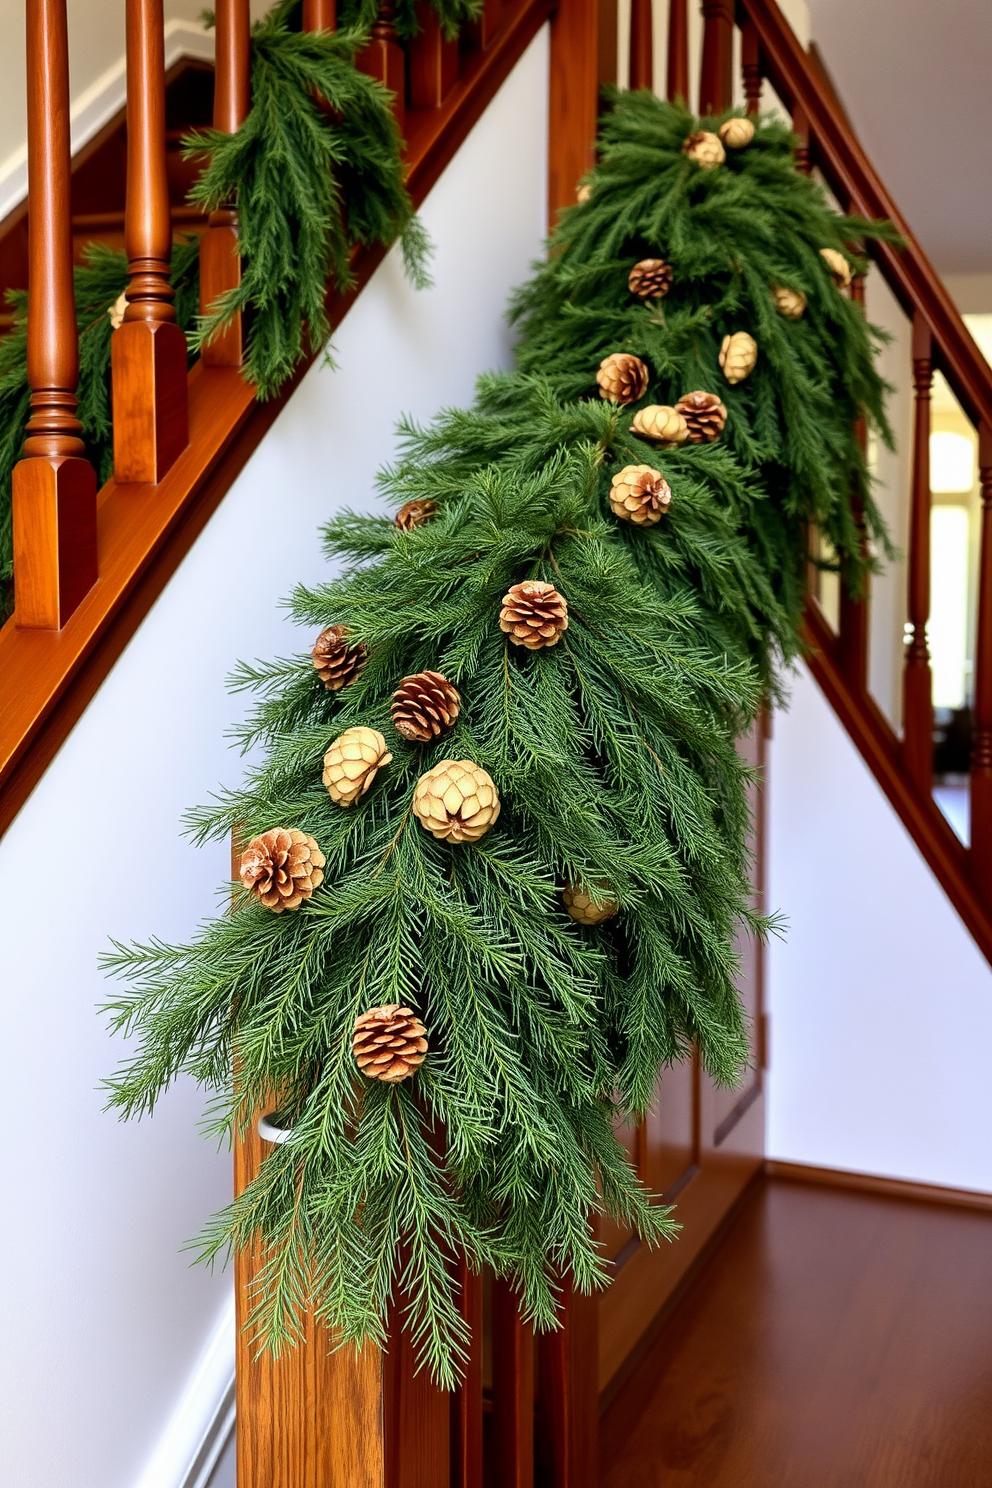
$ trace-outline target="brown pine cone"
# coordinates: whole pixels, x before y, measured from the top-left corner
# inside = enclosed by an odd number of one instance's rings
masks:
[[[623,353],[613,353],[602,360],[596,375],[601,397],[618,405],[625,406],[635,402],[645,394],[649,380],[649,371],[644,362],[634,355]]]
[[[665,405],[646,405],[634,414],[631,424],[631,431],[642,436],[662,443],[676,445],[686,442],[688,435],[688,426],[684,417],[672,407]]]
[[[368,660],[367,648],[362,642],[352,646],[348,644],[349,628],[344,625],[334,625],[322,630],[311,651],[313,664],[326,688],[334,692],[350,685],[355,681]]]
[[[604,880],[595,886],[596,893],[582,885],[569,885],[562,891],[562,899],[567,912],[573,920],[583,925],[590,926],[598,925],[615,916],[618,910],[618,905],[608,894],[609,885]]]
[[[727,410],[717,395],[697,390],[682,397],[674,407],[685,418],[688,428],[688,441],[694,443],[712,442],[717,439],[725,427],[727,418]]]
[[[534,650],[555,646],[568,626],[567,603],[552,584],[539,581],[524,581],[513,586],[504,597],[499,619],[500,627],[513,643]]]
[[[390,763],[392,756],[387,750],[383,735],[376,730],[361,725],[346,730],[332,742],[324,756],[323,783],[332,799],[343,806],[355,804],[370,788],[378,771]]]
[[[659,471],[647,465],[626,466],[613,476],[609,496],[612,509],[618,517],[638,525],[655,525],[671,505],[672,493],[668,483]]]
[[[630,292],[642,300],[660,299],[667,295],[673,282],[673,270],[666,261],[658,259],[644,259],[635,264],[628,275],[628,287]]]
[[[298,908],[322,882],[325,859],[314,838],[297,829],[275,828],[251,840],[241,855],[240,876],[243,885],[254,893],[261,903],[276,913]]]
[[[438,839],[456,843],[476,841],[483,836],[496,821],[500,813],[501,805],[495,784],[487,772],[470,760],[442,760],[418,779],[414,792],[412,810],[425,829]]]
[[[370,1009],[357,1018],[354,1025],[352,1041],[353,1054],[363,1075],[389,1083],[397,1083],[411,1076],[422,1063],[428,1050],[427,1029],[411,1009],[392,1003]]]
[[[438,511],[437,505],[433,500],[417,498],[407,502],[401,507],[394,520],[396,527],[404,531],[411,531],[429,521]]]
[[[394,726],[404,738],[417,742],[429,742],[453,726],[458,717],[460,709],[460,695],[441,673],[430,670],[404,677],[394,695],[391,710]]]
[[[723,164],[726,158],[724,146],[719,136],[709,131],[700,130],[688,136],[682,147],[682,153],[694,161],[703,169],[711,169]]]

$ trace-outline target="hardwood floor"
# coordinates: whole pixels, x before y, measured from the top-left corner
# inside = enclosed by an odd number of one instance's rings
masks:
[[[973,1488],[992,1488],[992,1214],[769,1179],[764,1182],[670,1317],[633,1378],[604,1416],[601,1425],[601,1488]]]

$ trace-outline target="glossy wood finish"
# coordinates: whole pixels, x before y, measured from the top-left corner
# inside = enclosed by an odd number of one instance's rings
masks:
[[[395,6],[392,0],[385,0],[379,7],[368,45],[357,55],[357,64],[362,70],[378,80],[393,94],[393,110],[402,129],[406,112],[406,65],[404,53],[398,42],[395,27]]]
[[[250,106],[250,17],[248,0],[216,0],[216,60],[213,127],[220,132],[235,134],[245,120]],[[222,294],[238,287],[241,277],[241,264],[238,243],[238,221],[236,207],[232,202],[212,212],[200,244],[200,309],[204,314]],[[203,348],[202,357],[207,364],[240,367],[243,355],[243,339],[240,314]]]
[[[444,37],[435,13],[428,0],[419,0],[417,14],[420,31],[410,44],[407,50],[409,68],[408,89],[410,105],[414,108],[440,107],[457,81],[459,66],[459,46],[457,38],[448,39]]]
[[[382,1412],[384,1440],[384,1488],[451,1488],[451,1427],[452,1397],[434,1384],[427,1369],[418,1370],[412,1340],[401,1324],[401,1309],[397,1309],[391,1324],[389,1348],[383,1360],[383,1389]],[[332,1436],[338,1431],[338,1422],[330,1412],[318,1412],[316,1425],[321,1434]],[[270,1488],[263,1476],[237,1488]]]
[[[491,1488],[534,1488],[535,1341],[532,1329],[520,1319],[517,1294],[508,1283],[497,1279],[492,1286],[492,1417],[493,1421],[492,1444]]]
[[[451,1488],[475,1488],[483,1482],[483,1362],[484,1290],[482,1276],[472,1272],[463,1258],[459,1267],[459,1279],[461,1290],[460,1310],[471,1331],[470,1351],[463,1382],[451,1401]]]
[[[910,520],[908,554],[908,610],[909,636],[905,654],[903,706],[903,752],[906,772],[920,794],[928,794],[932,784],[933,722],[931,674],[926,630],[930,612],[930,408],[933,371],[931,331],[922,313],[918,312],[913,321],[912,343],[914,402]]]
[[[688,17],[687,0],[669,0],[669,16],[666,73],[666,96],[669,101],[687,103],[689,96]]]
[[[751,22],[745,19],[741,27],[741,59],[743,87],[746,104],[746,110],[749,115],[757,115],[760,110],[762,86],[762,73],[759,43],[757,33]]]
[[[953,1188],[884,1177],[877,1175],[768,1159],[764,1167],[765,1176],[782,1180],[923,1203],[977,1210],[992,1214],[992,1193]]]
[[[629,88],[634,89],[653,89],[653,35],[652,0],[631,0],[629,50]]]
[[[332,31],[336,29],[336,5],[335,0],[304,0],[303,7],[303,30],[311,32],[327,30]]]
[[[598,1299],[577,1294],[566,1284],[562,1300],[562,1329],[538,1338],[538,1404],[537,1408],[536,1477],[540,1488],[598,1488],[597,1334],[598,1324]]]
[[[733,87],[733,52],[734,0],[701,0],[704,29],[700,81],[699,116],[715,116],[724,112],[731,106]]]
[[[553,229],[560,209],[575,204],[578,183],[594,163],[599,89],[604,83],[615,81],[616,47],[616,0],[565,0],[552,13],[549,88],[549,113],[552,124],[549,140],[549,227]]]
[[[992,1366],[992,1215],[774,1181],[762,1183],[660,1333],[634,1381],[602,1419],[601,1488],[798,1488],[861,1488],[986,1488],[992,1456],[992,1414],[988,1407]]]
[[[974,691],[974,733],[970,783],[970,837],[973,882],[992,906],[992,425],[983,422],[979,430],[979,475],[981,495],[980,562],[978,589],[978,612]]]

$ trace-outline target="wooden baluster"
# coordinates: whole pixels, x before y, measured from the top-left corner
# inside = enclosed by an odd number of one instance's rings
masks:
[[[428,0],[417,0],[417,18],[420,29],[409,45],[409,101],[412,108],[432,108],[441,106],[459,76],[459,46],[457,38],[449,39],[445,38],[434,10]]]
[[[216,0],[216,57],[213,129],[230,134],[237,132],[247,115],[250,104],[250,20],[248,0]],[[212,212],[200,243],[200,310],[204,314],[224,292],[238,288],[241,276],[237,212],[233,202]],[[239,315],[203,348],[202,359],[208,365],[240,366],[243,354],[242,323]]]
[[[464,1379],[452,1402],[452,1451],[451,1488],[476,1488],[483,1483],[483,1277],[471,1271],[463,1258],[459,1264],[460,1310],[471,1331],[470,1351]]]
[[[361,70],[378,79],[394,94],[394,111],[401,129],[405,120],[406,91],[405,74],[405,58],[396,36],[395,25],[395,6],[391,0],[385,0],[380,6],[368,45],[360,52],[356,60]]]
[[[629,89],[653,89],[653,31],[652,0],[631,0],[629,51]]]
[[[567,1283],[562,1300],[562,1327],[556,1332],[540,1335],[538,1342],[538,1469],[540,1482],[550,1488],[597,1488],[599,1480],[598,1445],[598,1298],[579,1295]]]
[[[14,468],[12,482],[15,615],[18,627],[60,630],[97,578],[95,471],[85,456],[75,393],[78,375],[78,343],[73,284],[70,192],[69,87],[66,0],[27,0],[27,99],[29,202],[29,268],[27,365],[31,408],[21,460]]]
[[[734,0],[702,0],[704,27],[700,87],[699,114],[703,116],[719,115],[731,106],[733,92],[733,48]]]
[[[870,574],[864,569],[861,598],[854,598],[842,580],[840,591],[838,650],[840,663],[850,681],[860,693],[867,688],[868,674],[869,625],[869,596]],[[858,502],[854,514],[859,534],[858,540],[860,555],[867,560],[868,546],[863,510]],[[856,275],[851,282],[851,298],[864,312],[865,294],[864,275]],[[855,435],[863,457],[867,447],[867,424],[861,415],[855,422]]]
[[[759,114],[762,88],[762,74],[760,45],[757,31],[752,21],[746,18],[741,25],[742,45],[742,74],[746,105],[746,110],[749,115]]]
[[[797,139],[795,150],[795,155],[797,167],[801,172],[808,175],[811,170],[810,147],[810,129],[808,117],[805,110],[801,104],[797,102],[793,108],[792,119],[792,127]]]
[[[389,1346],[383,1358],[383,1392],[382,1397],[384,1452],[383,1488],[451,1488],[451,1396],[434,1384],[428,1368],[419,1368],[413,1342],[408,1329],[402,1327],[402,1306],[395,1306],[392,1313]],[[356,1479],[343,1475],[313,1480],[314,1486],[350,1483],[370,1484],[374,1480],[366,1476]],[[335,1424],[326,1420],[323,1428],[333,1437]],[[297,1488],[295,1483],[287,1482],[284,1488]]]
[[[176,322],[173,290],[169,281],[172,238],[166,166],[163,0],[127,0],[127,186],[125,237],[129,276],[124,321],[112,338],[114,466],[118,482],[158,483],[188,444],[187,351],[185,336]]]
[[[929,617],[930,595],[930,508],[931,502],[929,456],[931,387],[933,373],[931,328],[919,309],[913,319],[912,344],[914,399],[911,505],[908,552],[908,617],[911,632],[905,656],[904,677],[903,755],[905,770],[920,792],[930,794],[932,783],[933,726],[931,676],[926,629]]]
[[[970,851],[973,883],[986,902],[992,902],[992,426],[983,422],[979,429],[979,474],[981,494],[981,517],[977,632],[974,687],[974,732],[970,784]]]
[[[496,1279],[493,1285],[492,1311],[493,1395],[493,1471],[492,1488],[534,1488],[534,1340],[532,1328],[519,1318],[517,1295],[506,1281]]]
[[[302,23],[303,30],[307,32],[332,31],[336,29],[336,0],[304,0],[303,8]]]
[[[674,103],[680,101],[683,105],[688,105],[689,93],[688,25],[687,0],[670,0],[667,49],[666,94],[668,101]]]

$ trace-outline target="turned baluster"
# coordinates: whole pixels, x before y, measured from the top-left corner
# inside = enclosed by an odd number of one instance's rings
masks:
[[[471,1270],[463,1257],[458,1264],[458,1276],[460,1291],[460,1313],[470,1329],[471,1337],[464,1375],[453,1402],[452,1425],[451,1488],[475,1488],[483,1483],[483,1437],[484,1405],[483,1401],[484,1305],[483,1277]]]
[[[303,30],[307,32],[332,31],[336,29],[336,0],[304,0],[302,18]]]
[[[361,70],[381,81],[394,95],[394,111],[401,129],[405,120],[405,59],[395,31],[395,6],[391,0],[385,0],[378,10],[377,17],[372,29],[369,43],[358,56],[357,63]]]
[[[687,0],[670,0],[669,9],[668,40],[666,80],[666,95],[669,102],[687,105],[689,96],[688,23]]]
[[[653,89],[653,31],[652,0],[631,0],[629,51],[629,89]]]
[[[459,72],[459,46],[457,38],[448,39],[443,34],[436,14],[429,0],[419,0],[417,7],[418,34],[409,42],[409,101],[412,108],[433,108],[441,105],[457,81]]]
[[[970,787],[970,848],[974,883],[986,902],[992,902],[992,426],[983,422],[979,429],[979,474],[981,494],[981,518],[977,631],[974,685],[974,732]]]
[[[78,375],[78,347],[72,271],[68,50],[65,0],[27,0],[27,74],[29,213],[29,271],[27,367],[31,409],[21,461],[14,467],[12,485],[16,625],[25,628],[59,630],[96,580],[96,477],[92,466],[85,457],[75,393]]]
[[[492,1392],[493,1488],[534,1488],[534,1420],[535,1350],[533,1329],[519,1315],[518,1298],[508,1282],[497,1278],[492,1289]]]
[[[914,397],[911,502],[908,553],[908,608],[909,636],[904,665],[903,759],[907,774],[921,792],[931,792],[933,737],[931,675],[926,630],[929,617],[930,593],[930,472],[929,465],[930,405],[933,370],[931,329],[919,310],[914,315],[912,334]]]
[[[841,582],[838,646],[840,662],[849,680],[860,693],[867,688],[868,672],[869,623],[869,593],[870,575],[864,566],[860,598],[851,595],[845,582]],[[868,546],[863,509],[859,498],[854,501],[854,518],[858,531],[858,550],[863,561],[868,559]],[[864,312],[865,294],[864,275],[856,275],[851,282],[851,298]],[[867,426],[863,415],[855,419],[855,437],[863,457],[867,447]]]
[[[793,132],[796,137],[795,154],[797,168],[803,173],[808,175],[811,171],[810,144],[810,128],[808,116],[802,104],[797,102],[794,106],[792,114],[792,126]]]
[[[716,116],[728,109],[732,103],[733,80],[733,46],[734,0],[702,0],[702,11],[704,23],[699,109],[700,116]]]
[[[248,0],[216,0],[216,55],[213,127],[220,132],[235,134],[245,120],[250,106],[250,20]],[[238,239],[238,219],[236,207],[232,202],[212,212],[200,243],[200,309],[204,314],[223,293],[238,287],[242,275]],[[202,359],[208,365],[241,366],[243,351],[242,327],[240,312],[228,326],[203,347]]]
[[[125,235],[129,280],[124,321],[112,338],[114,466],[118,482],[158,483],[188,444],[187,353],[185,337],[175,320],[174,293],[170,283],[171,221],[166,170],[163,0],[126,0],[127,63],[127,184]]]
[[[745,19],[741,26],[742,79],[746,103],[746,110],[749,115],[759,114],[762,88],[762,75],[760,45],[757,31],[751,19]]]

